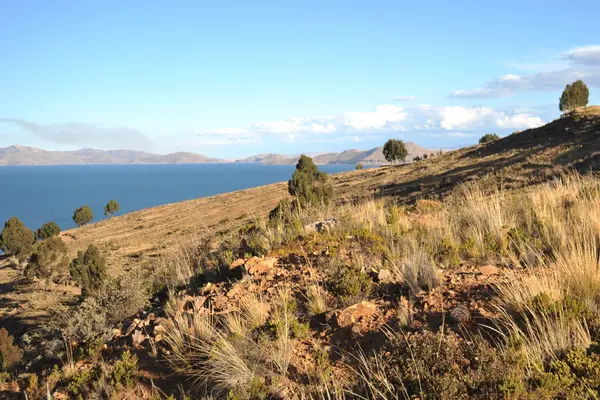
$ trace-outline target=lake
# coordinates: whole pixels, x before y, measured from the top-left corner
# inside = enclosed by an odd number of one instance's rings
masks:
[[[296,166],[248,164],[233,164],[144,165],[96,165],[0,167],[0,225],[13,216],[20,218],[28,227],[35,229],[49,221],[54,221],[64,230],[75,226],[72,220],[73,210],[85,204],[91,207],[96,221],[104,219],[104,207],[112,198],[121,205],[118,215],[145,208],[259,186],[289,180]],[[355,165],[322,165],[320,169],[329,173],[336,173],[355,169]]]

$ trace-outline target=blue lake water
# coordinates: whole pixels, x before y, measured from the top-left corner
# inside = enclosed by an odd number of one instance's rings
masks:
[[[120,203],[120,211],[118,215],[149,207],[228,192],[288,180],[294,171],[294,166],[275,166],[255,164],[191,164],[187,165],[101,165],[0,167],[0,225],[13,216],[20,218],[28,227],[35,229],[45,222],[54,221],[64,230],[75,226],[72,220],[73,210],[85,204],[91,207],[96,221],[104,219],[104,205],[113,198]],[[354,165],[325,165],[318,168],[329,173],[336,173],[354,169]]]

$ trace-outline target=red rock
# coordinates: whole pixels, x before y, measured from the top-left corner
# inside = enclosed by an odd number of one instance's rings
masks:
[[[345,309],[341,311],[337,317],[337,322],[338,326],[343,328],[348,327],[353,325],[359,320],[368,317],[372,316],[377,310],[376,304],[367,301],[363,301],[363,302],[350,306]]]
[[[495,275],[499,273],[500,271],[500,269],[491,265],[486,265],[478,268],[478,271],[482,274],[486,276]]]
[[[246,260],[242,259],[238,259],[234,261],[230,264],[230,270],[232,270],[239,267],[243,266],[246,262]]]
[[[249,267],[247,262],[246,265],[247,270],[250,275],[263,274],[267,272],[273,268],[277,260],[276,258],[272,257],[267,257],[263,259],[259,259],[259,261],[253,264]]]

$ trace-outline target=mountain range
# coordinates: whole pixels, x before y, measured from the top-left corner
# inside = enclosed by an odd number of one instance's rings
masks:
[[[49,151],[31,147],[16,145],[0,149],[0,166],[33,165],[66,165],[89,164],[185,164],[234,162],[239,163],[258,163],[272,165],[290,165],[295,164],[299,156],[294,156],[278,154],[261,154],[246,158],[238,159],[220,159],[189,152],[180,152],[163,155],[131,150],[112,150],[82,149],[74,151]],[[358,163],[371,164],[382,164],[386,163],[383,153],[383,146],[367,150],[347,150],[340,153],[320,153],[312,156],[316,164],[354,164]],[[406,160],[411,161],[414,157],[432,153],[437,151],[426,149],[410,142],[405,142],[409,154]]]

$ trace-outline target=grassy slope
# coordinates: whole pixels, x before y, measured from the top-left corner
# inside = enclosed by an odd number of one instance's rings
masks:
[[[583,171],[597,168],[600,145],[596,135],[600,130],[600,107],[588,107],[542,127],[521,132],[488,144],[464,148],[423,161],[391,168],[385,167],[332,175],[337,201],[342,202],[381,196],[390,197],[402,203],[410,203],[419,198],[440,198],[459,184],[472,181],[491,186],[500,183],[507,189],[516,189],[543,181],[573,168]],[[65,232],[63,235],[73,253],[94,242],[109,255],[109,266],[116,270],[148,261],[160,254],[164,249],[186,237],[201,235],[229,229],[253,217],[266,215],[288,193],[284,182],[261,187],[142,210]]]

